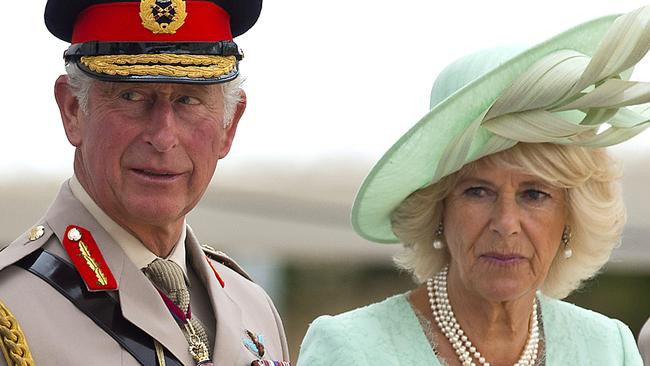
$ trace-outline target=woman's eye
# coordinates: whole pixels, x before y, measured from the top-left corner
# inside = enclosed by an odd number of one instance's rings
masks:
[[[178,98],[177,101],[178,102],[182,104],[193,105],[197,105],[201,103],[199,99],[194,97],[188,96],[182,96]]]
[[[487,196],[489,193],[487,189],[483,187],[471,187],[466,189],[463,193],[466,196],[476,198],[481,198]]]
[[[140,93],[132,91],[126,91],[128,92],[124,92],[120,95],[122,99],[129,101],[140,101],[144,100],[144,96]]]
[[[530,201],[541,201],[547,198],[551,197],[550,194],[546,193],[546,192],[534,189],[529,189],[522,192],[522,198],[523,198]]]

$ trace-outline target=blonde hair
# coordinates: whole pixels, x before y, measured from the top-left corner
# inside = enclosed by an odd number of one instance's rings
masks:
[[[613,249],[618,246],[626,218],[626,214],[619,183],[620,167],[608,154],[605,149],[543,143],[520,143],[509,149],[478,160],[491,164],[519,169],[528,174],[535,175],[555,186],[566,189],[567,195],[568,217],[567,225],[571,228],[570,244],[574,255],[569,259],[564,258],[560,249],[552,262],[549,272],[541,287],[542,292],[550,297],[563,298],[579,287],[583,281],[595,275],[608,260]],[[431,245],[437,225],[441,222],[443,202],[459,180],[476,166],[476,161],[466,165],[460,170],[427,187],[415,191],[394,210],[392,216],[392,230],[403,244],[404,250],[395,256],[394,260],[398,266],[412,273],[416,282],[421,283],[439,271],[450,259],[448,250],[434,250]]]

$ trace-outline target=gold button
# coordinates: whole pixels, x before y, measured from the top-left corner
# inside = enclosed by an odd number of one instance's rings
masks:
[[[42,224],[31,229],[28,235],[28,237],[30,241],[34,241],[42,237],[44,234],[45,227]]]
[[[74,228],[72,228],[68,231],[67,235],[68,239],[76,242],[80,240],[82,236],[78,229]]]

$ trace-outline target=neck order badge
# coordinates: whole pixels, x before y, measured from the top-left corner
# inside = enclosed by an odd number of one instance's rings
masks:
[[[159,290],[160,295],[168,308],[170,312],[179,324],[182,324],[188,335],[189,351],[195,361],[196,361],[197,365],[206,366],[212,366],[213,364],[209,356],[209,352],[206,344],[201,339],[191,322],[192,316],[190,304],[188,307],[187,312],[183,312],[172,300],[161,291]]]

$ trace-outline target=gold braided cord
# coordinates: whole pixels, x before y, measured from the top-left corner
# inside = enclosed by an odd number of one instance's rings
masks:
[[[6,306],[0,301],[0,335],[2,339],[0,345],[8,366],[34,366],[34,361],[31,355],[25,336],[20,327],[17,320]]]
[[[447,147],[437,168],[434,181],[459,169],[466,163],[511,147],[520,142],[568,144],[590,147],[602,147],[614,145],[635,136],[650,126],[650,83],[624,80],[631,74],[631,70],[647,53],[650,48],[650,5],[624,15],[614,20],[592,57],[572,50],[561,50],[548,55],[537,62],[515,80],[499,97],[487,111],[451,143]]]
[[[236,56],[200,55],[158,54],[141,54],[139,55],[115,55],[87,56],[81,57],[80,62],[93,72],[110,75],[125,76],[158,76],[204,78],[213,78],[222,76],[233,72],[236,66]]]
[[[166,366],[165,356],[164,354],[164,350],[162,346],[158,341],[154,339],[154,343],[156,356],[157,362],[157,366]]]

